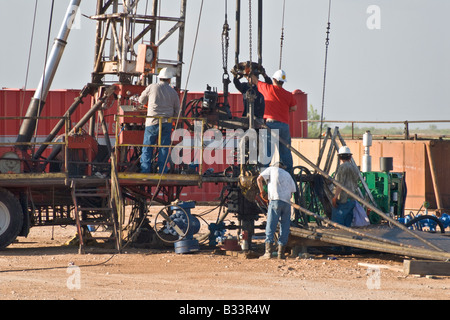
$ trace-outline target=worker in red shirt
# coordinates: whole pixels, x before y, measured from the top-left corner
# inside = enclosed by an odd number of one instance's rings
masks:
[[[264,118],[268,127],[272,130],[278,130],[279,137],[286,143],[290,145],[291,141],[289,122],[290,112],[294,112],[297,108],[296,101],[292,93],[284,89],[283,85],[286,81],[286,73],[282,70],[277,70],[272,77],[274,84],[270,84],[259,81],[257,76],[253,75],[251,77],[251,81],[253,84],[257,84],[258,91],[264,96],[265,106]],[[279,148],[280,161],[284,163],[286,167],[286,171],[291,172],[293,167],[293,161],[291,151],[284,144],[280,143]],[[269,134],[268,141],[267,156],[271,159],[273,155],[271,151],[271,140]]]

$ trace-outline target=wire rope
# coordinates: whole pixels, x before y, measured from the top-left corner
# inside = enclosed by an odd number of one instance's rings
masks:
[[[320,151],[322,141],[323,119],[324,112],[325,96],[326,83],[327,69],[328,58],[329,38],[330,30],[331,22],[330,24],[331,10],[331,0],[329,0],[328,7],[328,14],[327,29],[326,33],[325,50],[324,72],[323,77],[322,99],[321,114],[320,124],[319,137],[319,149]]]
[[[43,91],[45,79],[47,63],[48,59],[48,55],[50,39],[53,18],[54,8],[54,0],[52,0],[52,2],[50,12],[50,17],[48,31],[47,35],[46,50],[44,64],[44,68],[42,78],[41,90],[39,100],[38,110],[37,111],[36,115],[38,118],[40,114],[42,109],[43,104],[42,101],[44,92]],[[34,136],[34,142],[36,142],[38,125],[39,124],[39,120],[37,117],[36,122]],[[33,148],[33,155],[34,153],[34,146]]]
[[[283,0],[282,20],[281,32],[280,43],[280,51],[279,66],[280,71],[282,68],[282,58],[284,39],[284,33],[285,15],[285,0]]]
[[[25,99],[25,92],[27,88],[28,78],[29,74],[29,70],[31,59],[32,49],[34,37],[35,24],[36,20],[37,12],[37,8],[38,0],[35,0],[35,4],[34,11],[32,26],[31,34],[29,51],[28,56],[26,72],[25,79],[25,83],[24,85],[22,99],[20,107],[20,116],[22,116]]]
[[[186,79],[185,88],[183,93],[183,97],[181,100],[180,104],[182,104],[184,100],[187,93],[187,89],[189,82],[195,53],[198,37],[200,24],[202,15],[204,0],[202,0],[200,6],[199,15],[198,19],[193,47],[191,56],[191,60],[189,64],[189,67]],[[182,110],[182,106],[180,106],[176,121],[175,128],[178,126],[181,115]],[[162,172],[159,177],[155,190],[158,190],[161,184],[162,178],[164,173]],[[151,207],[154,200],[158,192],[156,191],[152,196],[150,200],[149,207]],[[165,168],[168,162],[169,157],[171,152],[168,152],[165,161],[163,168]],[[143,218],[137,228],[138,230],[145,220],[145,219]],[[131,239],[124,244],[123,249],[129,244]],[[170,150],[173,146],[172,140],[168,150]]]

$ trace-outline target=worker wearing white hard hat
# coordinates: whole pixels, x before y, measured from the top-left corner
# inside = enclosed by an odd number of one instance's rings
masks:
[[[159,73],[158,76],[160,80],[167,79],[172,79],[170,78],[174,77],[174,70],[172,68],[166,67],[164,68],[162,68]]]
[[[283,83],[286,82],[287,82],[286,75],[285,71],[283,70],[278,70],[273,74],[272,78],[278,81]]]
[[[161,145],[170,145],[171,141],[172,121],[168,118],[177,117],[180,109],[180,103],[178,93],[170,85],[171,78],[175,76],[175,69],[170,68],[162,68],[159,73],[159,82],[151,84],[143,91],[139,98],[140,103],[148,106],[143,145],[156,145],[158,141],[159,132],[161,132]],[[148,173],[152,172],[153,164],[152,166],[154,147],[143,147],[140,159],[141,173]],[[167,166],[169,154],[169,149],[166,147],[159,149],[157,163],[159,173],[164,173],[168,170]],[[161,116],[161,130],[159,128],[159,123]]]
[[[335,180],[346,188],[355,193],[357,191],[360,172],[352,160],[352,154],[350,148],[347,146],[341,146],[338,151],[338,157],[341,163],[336,173]],[[335,194],[332,200],[333,207],[332,212],[332,221],[336,222],[345,226],[350,227],[353,220],[353,211],[356,201],[348,197],[347,193],[343,191],[339,186],[336,185]]]
[[[339,148],[338,154],[341,155],[352,155],[350,148],[347,146],[343,146]]]
[[[259,81],[256,75],[252,75],[251,78],[252,83],[257,83],[258,91],[263,94],[265,102],[265,108],[264,117],[266,124],[274,133],[278,132],[279,138],[285,143],[279,143],[279,153],[280,159],[286,166],[286,171],[291,172],[293,168],[293,161],[291,151],[285,144],[291,145],[291,138],[289,125],[290,113],[297,110],[297,103],[292,93],[284,89],[283,86],[287,79],[285,71],[281,70],[277,70],[272,76],[273,84],[269,84]],[[272,159],[274,148],[270,133],[268,136],[267,153],[265,158]]]
[[[257,179],[257,184],[262,198],[269,202],[267,210],[265,249],[265,253],[260,259],[271,259],[272,243],[279,223],[280,231],[278,239],[278,259],[284,259],[284,253],[286,244],[287,244],[290,231],[290,222],[291,210],[290,201],[292,194],[296,192],[296,185],[291,175],[285,169],[285,165],[280,161],[271,166],[261,172]],[[267,194],[263,186],[267,183]]]

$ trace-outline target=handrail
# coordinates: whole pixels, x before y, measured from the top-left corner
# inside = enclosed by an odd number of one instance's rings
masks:
[[[62,172],[68,174],[68,160],[67,156],[68,152],[68,139],[67,139],[70,127],[70,117],[64,116],[59,117],[55,116],[48,116],[44,117],[38,116],[21,116],[23,117],[13,116],[11,117],[5,116],[0,117],[0,121],[5,120],[22,120],[26,119],[41,120],[59,120],[63,119],[65,123],[64,136],[64,141],[54,141],[44,142],[46,141],[38,142],[39,141],[33,142],[32,141],[26,142],[19,142],[15,141],[11,142],[0,142],[0,147],[6,147],[29,146],[30,148],[37,145],[60,145],[64,146],[64,157],[63,161],[64,165]],[[26,159],[22,158],[17,161],[25,161],[36,162],[39,160]]]
[[[416,120],[394,121],[365,121],[343,120],[325,120],[321,123],[342,123],[351,124],[352,131],[351,138],[354,139],[355,135],[355,129],[354,125],[357,124],[404,124],[404,130],[403,128],[404,135],[388,135],[393,137],[402,137],[406,140],[410,139],[411,136],[409,124],[433,123],[449,123],[450,125],[450,120]],[[302,132],[304,128],[305,122],[307,126],[310,123],[320,123],[322,120],[313,120],[307,119],[309,120],[300,120]],[[372,134],[373,137],[379,136],[386,137],[387,135],[378,135]],[[442,137],[444,135],[435,135],[438,137]]]
[[[177,148],[191,149],[193,150],[200,149],[199,162],[199,173],[200,177],[203,173],[202,171],[203,155],[204,150],[203,145],[203,136],[205,124],[207,120],[204,118],[180,117],[166,117],[158,116],[136,115],[124,115],[116,114],[115,116],[114,114],[116,126],[115,133],[115,145],[116,149],[119,147],[143,147],[164,148],[168,148],[172,149],[175,147],[172,143],[169,145],[165,145],[161,144],[161,133],[162,135],[161,125],[163,120],[167,120],[168,123],[178,120],[185,120],[200,121],[202,122],[201,131],[201,141],[199,146],[191,145],[193,146],[176,145]],[[159,125],[157,144],[148,145],[144,144],[139,144],[119,143],[119,136],[123,131],[118,129],[121,123],[117,118],[147,118],[158,119]],[[116,162],[118,161],[116,158]],[[116,155],[117,158],[117,152]]]

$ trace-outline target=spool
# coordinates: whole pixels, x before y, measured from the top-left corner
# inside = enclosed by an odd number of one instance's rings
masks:
[[[368,172],[372,171],[372,157],[368,154],[364,154],[362,158],[362,172]]]
[[[372,146],[372,136],[370,132],[371,131],[366,131],[363,136],[363,145],[364,147],[368,147]]]
[[[362,161],[362,172],[368,172],[372,171],[372,158],[370,154],[370,148],[372,145],[372,136],[370,132],[371,131],[366,131],[363,136],[364,156],[363,154]]]

